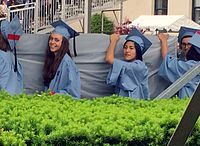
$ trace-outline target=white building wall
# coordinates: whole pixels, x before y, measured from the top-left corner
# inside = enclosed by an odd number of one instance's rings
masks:
[[[191,19],[192,17],[192,0],[168,0],[168,14],[171,15],[184,15]]]
[[[128,0],[124,2],[123,7],[123,18],[130,18],[128,19],[132,20],[140,16],[141,15],[153,15],[154,11],[154,0]]]
[[[124,2],[123,9],[123,18],[127,18],[127,17],[131,19],[132,20],[140,16],[141,15],[154,15],[154,4],[155,0],[127,0]],[[188,17],[188,18],[192,18],[192,0],[168,0],[168,15],[184,15]]]

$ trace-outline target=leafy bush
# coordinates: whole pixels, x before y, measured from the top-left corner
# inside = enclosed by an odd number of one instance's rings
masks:
[[[91,32],[94,33],[101,33],[101,20],[102,22],[101,18],[101,14],[95,13],[97,14],[94,14],[91,18]],[[107,18],[104,14],[103,16],[104,22],[104,30],[103,28],[104,32],[102,33],[109,34],[113,32],[113,26],[114,26],[113,22],[108,19],[108,16]]]
[[[166,145],[183,113],[184,110],[189,101],[188,99],[183,100],[177,99],[167,99],[151,101],[137,100],[129,98],[119,97],[114,95],[109,97],[90,99],[84,99],[76,100],[66,96],[60,95],[56,95],[50,96],[49,94],[45,93],[41,95],[36,94],[34,95],[27,95],[23,94],[18,96],[11,97],[5,93],[0,93],[0,145],[79,145],[83,146],[102,145],[108,145],[123,146],[127,145],[146,146],[159,146]],[[200,122],[198,121],[194,130],[186,145],[200,145],[199,136],[200,138]]]

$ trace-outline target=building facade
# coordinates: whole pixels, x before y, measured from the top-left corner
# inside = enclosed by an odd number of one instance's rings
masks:
[[[128,19],[133,20],[135,19],[141,15],[184,15],[187,17],[200,24],[200,0],[126,0],[125,2],[124,0],[123,7],[122,16],[125,20],[125,18],[130,18]]]
[[[119,2],[114,8],[109,8],[109,10],[117,10],[121,9],[121,11],[115,11],[115,15],[112,11],[105,12],[103,13],[107,16],[114,22],[115,26],[119,26],[121,21],[124,22],[128,19],[132,21],[137,18],[141,15],[183,15],[194,21],[199,24],[200,24],[200,0],[122,0],[123,2],[121,6]],[[69,23],[81,32],[83,29],[81,28],[80,21],[74,20],[76,21],[70,21]],[[101,14],[101,11],[97,12]]]

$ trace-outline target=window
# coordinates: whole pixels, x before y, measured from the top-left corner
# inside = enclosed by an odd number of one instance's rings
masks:
[[[167,15],[168,4],[168,0],[155,0],[155,10],[154,14],[157,15]]]
[[[200,0],[193,0],[192,3],[192,20],[199,24],[200,24]]]

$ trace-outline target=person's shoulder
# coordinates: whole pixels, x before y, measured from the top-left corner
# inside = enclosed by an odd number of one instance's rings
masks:
[[[0,50],[0,66],[3,67],[1,66],[6,66],[10,64],[12,61],[11,55],[9,51],[5,52],[5,51]],[[5,68],[4,67],[4,69],[5,69]]]
[[[63,65],[64,64],[67,64],[69,66],[75,66],[75,63],[72,59],[68,54],[65,54],[62,60]]]
[[[199,61],[191,60],[189,60],[185,62],[186,64],[192,66],[196,65]]]
[[[146,66],[145,62],[144,62],[140,60],[135,60],[130,62],[123,60],[116,59],[114,60],[116,64],[117,63],[120,64],[118,63],[123,64],[126,66],[127,64],[128,66],[133,65],[137,65]]]
[[[143,67],[141,68],[146,68],[146,66],[145,62],[144,62],[140,60],[135,60],[129,63],[134,66],[138,66],[139,68]]]
[[[7,52],[0,50],[0,57],[2,58],[6,58],[10,56],[10,52],[8,50]]]
[[[136,60],[131,63],[134,63],[146,65],[144,64],[146,63],[140,60]]]
[[[67,54],[65,54],[62,60],[64,62],[69,62],[73,61],[71,57]]]

